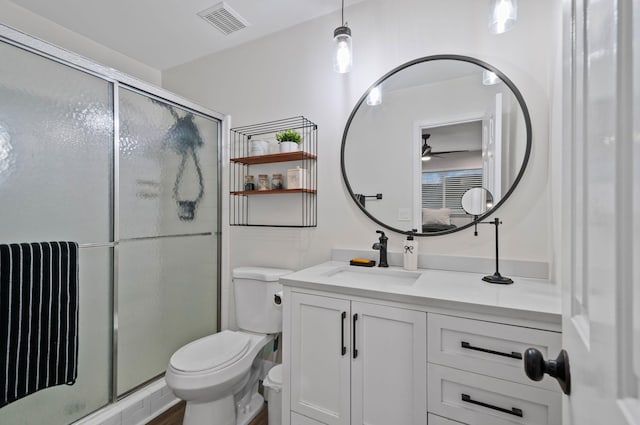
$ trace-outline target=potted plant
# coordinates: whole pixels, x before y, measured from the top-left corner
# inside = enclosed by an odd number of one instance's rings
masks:
[[[280,144],[280,152],[289,152],[296,151],[300,150],[299,145],[301,142],[301,136],[296,130],[288,129],[283,131],[276,133],[276,139]]]

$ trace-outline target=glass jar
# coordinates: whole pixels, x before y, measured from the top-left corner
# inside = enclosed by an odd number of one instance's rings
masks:
[[[247,191],[251,191],[255,190],[254,176],[252,175],[246,175],[245,177],[244,190]]]
[[[270,189],[269,178],[267,174],[259,174],[258,177],[258,190],[262,191],[264,190],[268,190]]]
[[[274,174],[273,174],[271,182],[271,188],[274,190],[279,190],[283,189],[283,185],[282,174],[278,173]]]

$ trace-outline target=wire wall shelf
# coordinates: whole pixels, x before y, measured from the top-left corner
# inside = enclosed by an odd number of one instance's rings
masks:
[[[230,129],[230,226],[291,227],[317,227],[317,125],[302,116],[290,118]],[[276,134],[288,130],[293,130],[300,135],[300,142],[297,146],[292,145],[299,150],[281,152],[281,146],[276,140]],[[253,181],[247,180],[247,176],[253,176]],[[279,182],[277,174],[282,175]]]

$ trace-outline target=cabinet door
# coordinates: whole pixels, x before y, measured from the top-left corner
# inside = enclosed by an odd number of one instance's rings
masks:
[[[321,423],[307,417],[298,414],[294,412],[291,412],[291,425],[325,425]],[[275,425],[279,425],[281,424],[277,424]]]
[[[352,324],[353,338],[351,375],[352,379],[352,425],[390,425],[427,425],[426,364],[426,313],[365,303],[352,302]]]
[[[291,409],[299,413],[328,425],[348,425],[350,418],[350,378],[349,374],[350,362],[350,330],[349,326],[350,302],[343,299],[303,294],[293,292],[291,298]]]

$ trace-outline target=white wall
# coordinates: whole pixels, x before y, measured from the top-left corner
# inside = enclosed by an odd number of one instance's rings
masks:
[[[99,63],[118,70],[145,81],[160,86],[161,78],[161,72],[136,60],[97,43],[90,39],[67,29],[59,25],[13,3],[8,0],[0,0],[0,23],[85,57]]]
[[[563,61],[562,42],[563,20],[562,9],[564,2],[553,3],[554,12],[548,24],[550,28],[556,31],[556,42],[558,46],[550,55],[554,55],[554,60],[550,61],[548,72],[550,73],[547,90],[551,99],[549,108],[550,124],[550,148],[548,152],[550,189],[549,197],[552,208],[549,232],[552,234],[549,244],[550,255],[552,259],[550,272],[552,281],[559,282],[562,262],[562,233],[561,229],[562,207],[562,186],[563,164],[562,160],[563,136],[562,116],[563,112],[563,100],[562,96],[563,88]]]
[[[332,71],[332,31],[341,22],[338,13],[307,22],[285,31],[163,72],[162,78],[164,87],[215,110],[220,110],[233,115],[232,127],[299,115],[304,115],[318,124],[319,146],[318,228],[296,229],[234,227],[229,229],[231,266],[254,264],[298,269],[329,259],[331,247],[370,249],[379,227],[363,215],[347,194],[340,175],[340,146],[343,128],[351,110],[362,93],[380,76],[408,60],[433,54],[453,53],[474,56],[495,66],[506,74],[520,90],[529,108],[533,127],[533,146],[529,166],[517,190],[500,210],[498,215],[504,222],[501,232],[501,253],[506,258],[552,261],[551,209],[549,177],[549,106],[551,94],[558,93],[552,81],[556,76],[560,34],[558,25],[560,8],[554,0],[523,0],[519,2],[519,22],[513,31],[496,37],[486,30],[487,2],[475,0],[436,1],[432,0],[368,0],[345,9],[345,17],[353,32],[354,64],[352,72],[344,76]],[[469,230],[449,235],[424,238],[420,240],[420,253],[490,257],[493,253],[493,231],[484,231],[475,239]],[[403,236],[390,233],[390,251],[399,251]],[[371,258],[377,257],[377,252],[371,250]]]

